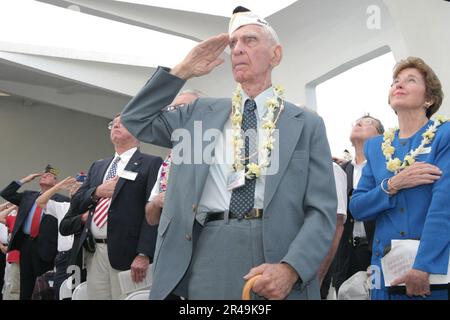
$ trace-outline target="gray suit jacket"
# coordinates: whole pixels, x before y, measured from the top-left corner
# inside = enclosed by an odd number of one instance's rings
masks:
[[[277,173],[266,177],[264,200],[263,241],[265,259],[267,263],[287,262],[297,271],[303,281],[295,297],[307,299],[320,299],[319,288],[316,278],[316,273],[321,262],[329,250],[335,231],[337,202],[330,151],[322,119],[313,113],[285,102],[285,110],[281,113],[278,123],[280,136],[274,148],[279,148],[279,169]],[[165,198],[165,203],[158,229],[158,236],[153,265],[153,282],[150,299],[164,299],[179,283],[188,269],[192,254],[192,233],[198,206],[209,170],[209,164],[178,164],[172,163],[170,183]],[[121,115],[122,122],[139,140],[165,147],[172,147],[171,134],[175,129],[182,128],[194,134],[194,122],[201,123],[203,131],[210,129],[222,130],[231,110],[231,99],[200,98],[188,106],[172,111],[167,111],[164,107],[170,104],[186,81],[169,74],[165,68],[159,68],[142,89],[127,105]],[[202,146],[207,146],[211,142],[205,141]],[[192,152],[192,163],[194,163],[194,152]],[[194,146],[194,137],[190,143]]]

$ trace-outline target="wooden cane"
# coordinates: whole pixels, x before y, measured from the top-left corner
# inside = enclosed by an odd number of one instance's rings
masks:
[[[247,280],[243,288],[242,293],[242,300],[251,300],[251,295],[250,293],[254,283],[260,276],[261,278],[261,274],[258,274]]]

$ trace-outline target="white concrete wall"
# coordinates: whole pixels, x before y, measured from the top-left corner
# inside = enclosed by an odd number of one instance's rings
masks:
[[[440,0],[301,0],[267,18],[277,31],[284,47],[284,57],[282,63],[274,72],[274,83],[283,84],[286,88],[286,99],[299,104],[305,104],[314,109],[314,86],[319,83],[335,75],[391,49],[397,61],[409,55],[421,56],[435,69],[442,81],[446,92],[450,92],[450,69],[446,67],[446,57],[450,47],[448,32],[450,25],[450,3]],[[31,56],[16,62],[26,64],[26,60],[35,67],[93,87],[106,89],[121,95],[107,95],[99,89],[96,108],[84,103],[75,103],[77,94],[84,99],[79,93],[73,94],[72,100],[62,106],[102,116],[107,116],[108,107],[113,106],[115,110],[120,109],[127,95],[132,96],[140,89],[153,71],[149,68],[55,58]],[[170,33],[183,35],[192,39],[202,39],[220,32],[226,31],[228,21],[224,18],[172,10],[105,1],[77,0],[72,2],[87,6],[89,12],[115,20],[132,23],[149,28],[158,27]],[[227,62],[207,76],[190,80],[187,86],[201,91],[211,96],[230,96],[234,88],[234,82],[230,70],[229,57],[226,57]],[[367,28],[367,22],[372,19],[374,12],[369,9],[374,7],[379,11],[379,28]],[[444,99],[443,113],[450,113],[449,107]],[[60,105],[57,101],[58,96],[53,101],[43,100],[49,103]],[[15,84],[2,83],[6,90]],[[21,97],[25,93],[15,92]],[[42,96],[35,99],[43,101]],[[44,2],[60,2],[49,0]]]
[[[24,104],[22,99],[7,97],[0,97],[0,188],[4,188],[12,179],[20,179],[28,174],[42,171],[48,162],[61,170],[61,177],[72,175],[81,170],[87,171],[93,161],[113,155],[113,149],[110,141],[107,126],[109,119],[99,117],[54,106],[39,104],[34,104],[30,106]],[[147,145],[141,147],[144,152],[161,155],[165,155],[166,151],[161,148],[156,148]],[[38,189],[38,184],[34,182],[27,185],[26,189]]]
[[[300,104],[307,104],[310,108],[315,109],[313,98],[314,92],[307,93],[306,86],[314,86],[352,67],[389,51],[389,49],[403,51],[403,41],[393,23],[388,10],[382,1],[374,0],[328,0],[310,1],[298,1],[281,12],[279,12],[268,18],[278,33],[284,49],[284,55],[282,63],[275,71],[274,83],[282,83],[286,88],[287,99]],[[380,28],[369,29],[366,24],[370,16],[367,12],[367,8],[374,5],[380,9],[381,24]]]
[[[417,56],[423,58],[427,64],[431,66],[438,76],[442,84],[445,97],[442,105],[438,113],[450,116],[450,72],[449,63],[450,41],[450,3],[440,0],[384,0],[395,23],[397,29],[400,33],[406,45],[406,49],[404,55],[400,55],[394,50],[394,54],[397,60],[409,56]]]
[[[450,3],[440,0],[319,0],[298,1],[282,11],[267,18],[277,31],[284,48],[284,55],[282,63],[274,72],[274,83],[285,84],[287,99],[300,104],[306,104],[315,110],[314,86],[350,68],[391,50],[397,61],[408,56],[420,56],[437,72],[447,96],[439,113],[450,115],[450,68],[448,68],[448,52],[450,52]],[[379,28],[368,28],[367,23],[374,14],[370,7],[379,9]]]

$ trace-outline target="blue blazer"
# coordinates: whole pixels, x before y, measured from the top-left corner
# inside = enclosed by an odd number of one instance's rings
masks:
[[[367,161],[357,188],[353,194],[350,204],[350,209],[354,217],[359,220],[376,219],[376,227],[372,250],[372,264],[381,268],[381,257],[389,250],[392,239],[417,239],[421,241],[413,268],[434,274],[446,274],[449,260],[450,228],[450,202],[448,194],[450,187],[450,123],[443,123],[438,129],[432,143],[426,146],[427,151],[417,156],[416,161],[426,162],[435,165],[440,168],[443,173],[440,179],[433,183],[401,190],[395,196],[390,196],[383,191],[380,185],[384,179],[392,177],[393,173],[386,169],[386,160],[380,148],[384,138],[380,136],[371,139],[366,142],[364,150]],[[409,151],[418,147],[422,139],[422,135],[433,121],[430,121],[409,139],[398,139],[398,131],[392,144],[395,148],[394,156],[402,160]],[[384,280],[381,276],[381,288],[384,289]],[[386,189],[386,181],[384,185]]]

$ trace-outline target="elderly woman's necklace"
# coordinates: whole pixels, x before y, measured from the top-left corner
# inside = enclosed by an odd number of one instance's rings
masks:
[[[407,167],[415,163],[415,159],[419,154],[423,153],[425,149],[425,145],[430,144],[434,138],[438,127],[449,120],[444,116],[441,115],[437,116],[432,125],[430,125],[427,129],[422,135],[422,140],[420,145],[414,150],[412,150],[408,153],[407,153],[402,161],[398,158],[391,158],[395,151],[395,148],[391,145],[395,137],[395,133],[398,129],[398,127],[387,130],[384,134],[383,142],[381,146],[383,154],[387,160],[386,165],[386,169],[396,174]]]

